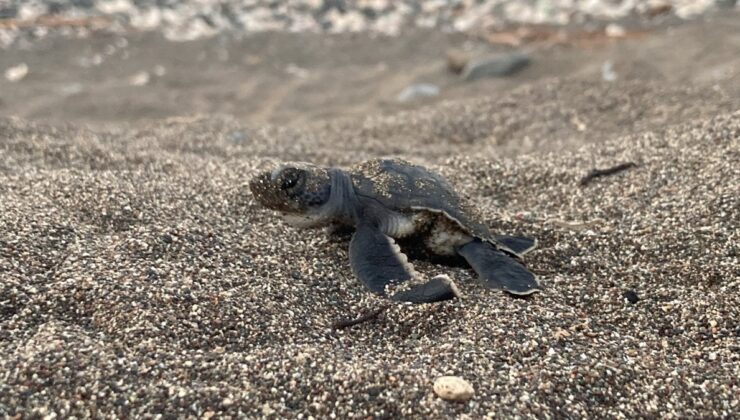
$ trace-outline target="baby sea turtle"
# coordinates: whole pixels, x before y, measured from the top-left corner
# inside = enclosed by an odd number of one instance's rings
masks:
[[[527,295],[541,290],[535,276],[522,265],[520,256],[536,247],[536,240],[523,237],[493,235],[456,193],[443,177],[424,168],[399,159],[376,159],[359,164],[347,170],[320,167],[306,163],[288,163],[255,177],[250,183],[250,188],[257,201],[266,207],[281,212],[288,223],[301,227],[342,226],[355,228],[349,247],[350,265],[355,276],[371,291],[394,300],[418,303],[441,301],[460,296],[456,286],[447,275],[439,275],[425,282],[413,268],[394,239],[412,238],[432,255],[462,257],[477,273],[483,285],[493,289],[501,289],[516,295]]]

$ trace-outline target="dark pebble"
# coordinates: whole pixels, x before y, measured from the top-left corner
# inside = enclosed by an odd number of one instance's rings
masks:
[[[530,59],[525,53],[510,53],[495,55],[471,61],[467,64],[463,70],[462,78],[467,81],[471,81],[488,77],[502,77],[511,75],[527,67],[530,63]]]
[[[636,292],[632,290],[627,290],[623,292],[623,297],[629,301],[629,303],[634,304],[638,302],[639,298]]]

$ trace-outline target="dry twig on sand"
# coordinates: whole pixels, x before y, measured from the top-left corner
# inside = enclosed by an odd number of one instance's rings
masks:
[[[581,179],[580,184],[581,186],[585,186],[596,178],[615,174],[636,166],[636,164],[632,162],[629,162],[605,169],[594,169]]]

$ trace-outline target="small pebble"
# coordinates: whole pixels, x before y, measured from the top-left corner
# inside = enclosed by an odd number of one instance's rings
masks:
[[[445,400],[459,402],[465,402],[472,398],[474,394],[474,388],[469,382],[458,376],[443,376],[436,379],[433,386],[433,390],[437,396]]]
[[[503,77],[512,75],[520,71],[529,65],[531,61],[528,55],[521,53],[509,53],[505,54],[499,54],[482,58],[469,62],[463,70],[462,76],[463,80],[470,81],[488,77]]]
[[[17,82],[21,80],[26,77],[29,71],[29,67],[24,62],[15,66],[5,69],[4,75],[7,80],[11,82]]]
[[[617,78],[617,74],[614,70],[612,61],[608,61],[604,62],[601,68],[602,75],[602,79],[608,82],[612,82],[616,80]]]
[[[415,84],[407,87],[397,96],[397,100],[401,102],[405,102],[424,97],[431,97],[439,95],[440,91],[439,87],[435,85],[421,83],[423,84]]]
[[[623,37],[625,36],[627,32],[625,28],[620,25],[613,23],[611,23],[606,26],[605,31],[605,32],[608,37],[612,37],[616,38]]]
[[[141,71],[141,72],[135,74],[129,78],[129,84],[132,86],[143,86],[149,83],[151,77],[149,73],[145,71]]]
[[[167,71],[166,67],[165,67],[162,65],[157,65],[153,68],[152,72],[155,76],[160,77],[162,77],[166,75]]]
[[[451,49],[446,52],[446,56],[447,66],[448,70],[455,74],[460,74],[470,60],[472,56],[468,52],[458,49]]]

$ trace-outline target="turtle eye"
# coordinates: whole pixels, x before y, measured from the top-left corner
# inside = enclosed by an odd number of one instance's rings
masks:
[[[300,179],[301,175],[301,171],[293,168],[288,168],[283,171],[281,185],[281,190],[289,190],[294,188],[298,183]]]

